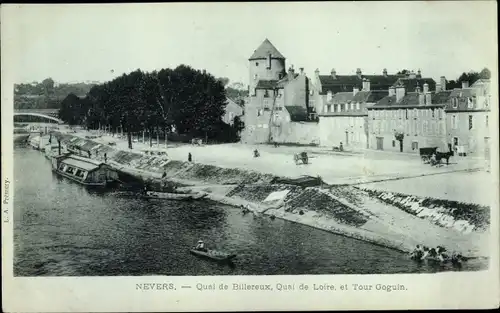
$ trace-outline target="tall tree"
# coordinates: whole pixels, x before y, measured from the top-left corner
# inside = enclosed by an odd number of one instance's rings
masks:
[[[81,109],[81,99],[74,94],[70,93],[61,103],[61,107],[58,114],[59,118],[70,125],[80,124],[82,120],[83,113]]]
[[[114,131],[120,129],[126,132],[129,139],[129,148],[132,148],[131,134],[135,132],[146,131],[166,134],[174,129],[181,134],[187,134],[191,136],[211,138],[222,138],[228,132],[221,123],[226,104],[224,83],[204,71],[197,70],[185,65],[181,65],[174,69],[163,69],[158,72],[146,73],[139,70],[123,75],[103,84],[93,86],[85,98],[78,104],[70,107],[80,108],[73,113],[76,123],[83,123],[90,128],[96,128],[100,125],[107,125]],[[63,110],[64,115],[68,110]]]

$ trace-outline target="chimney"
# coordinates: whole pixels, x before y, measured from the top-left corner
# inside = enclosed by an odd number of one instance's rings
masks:
[[[421,71],[420,68],[417,72],[417,78],[421,78]]]
[[[294,77],[294,71],[293,66],[291,66],[288,71],[288,73],[289,79],[293,79]]]
[[[363,78],[363,91],[370,91],[370,82],[369,80],[365,78],[364,80]]]
[[[469,87],[469,82],[467,81],[462,81],[462,89],[465,89]]]
[[[440,82],[441,90],[445,91],[446,89],[446,80],[445,76],[441,76],[440,78]]]
[[[419,105],[423,105],[425,104],[425,100],[426,94],[422,93],[420,93],[418,94],[419,100]]]
[[[405,95],[405,87],[401,85],[402,86],[397,86],[396,89],[396,100],[397,102],[401,101],[401,100]]]
[[[432,93],[430,92],[426,93],[425,94],[425,104],[427,105],[431,105],[432,103]]]
[[[383,76],[386,77],[388,76],[387,71],[387,70],[385,67],[383,70]]]
[[[300,69],[300,74],[303,75],[304,73],[304,69],[302,66]]]
[[[353,90],[353,96],[357,94],[359,92],[359,88],[358,87],[354,87]]]
[[[423,87],[423,91],[425,94],[429,92],[429,86],[427,82],[425,83],[424,83]]]
[[[389,96],[392,96],[396,95],[396,90],[394,86],[390,86],[388,92],[389,90]]]
[[[360,80],[362,77],[362,72],[360,68],[357,68],[356,74]]]
[[[336,73],[335,69],[332,69],[331,71],[331,75],[333,79],[336,79]]]

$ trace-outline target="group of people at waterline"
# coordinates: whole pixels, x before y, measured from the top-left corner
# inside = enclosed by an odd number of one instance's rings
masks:
[[[451,255],[451,256],[446,253],[447,251],[444,247],[438,246],[435,248],[430,248],[421,245],[417,245],[415,249],[410,253],[410,258],[414,260],[420,261],[427,260],[437,261],[441,263],[445,263],[450,262],[454,265],[460,265],[465,259],[460,253],[454,252]]]

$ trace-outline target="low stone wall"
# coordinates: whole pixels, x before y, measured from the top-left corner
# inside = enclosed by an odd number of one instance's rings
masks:
[[[273,141],[280,143],[300,144],[305,145],[319,145],[320,140],[319,135],[319,127],[318,123],[314,122],[289,122],[287,123],[283,123],[278,127],[273,127],[272,132]]]

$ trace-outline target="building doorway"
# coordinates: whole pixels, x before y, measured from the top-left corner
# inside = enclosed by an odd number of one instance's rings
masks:
[[[383,150],[383,137],[376,137],[376,149],[379,150]]]
[[[413,141],[412,144],[412,150],[418,150],[418,142],[417,141]]]

